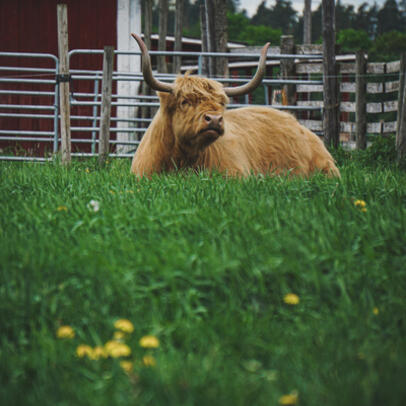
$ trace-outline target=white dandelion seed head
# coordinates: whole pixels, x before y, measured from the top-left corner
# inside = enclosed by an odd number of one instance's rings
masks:
[[[90,210],[94,212],[98,212],[100,209],[100,204],[99,202],[95,200],[91,200],[88,204],[87,206],[89,209]]]

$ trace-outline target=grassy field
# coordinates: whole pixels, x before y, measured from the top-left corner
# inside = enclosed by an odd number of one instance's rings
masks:
[[[316,176],[308,180],[258,177],[236,180],[203,174],[174,174],[137,182],[129,173],[129,161],[112,161],[102,170],[92,160],[73,164],[69,170],[53,164],[0,163],[0,377],[0,405],[200,405],[405,405],[406,392],[406,173],[393,168],[362,166],[352,159],[341,160],[342,181]],[[118,319],[130,320],[135,330],[120,338]],[[124,330],[131,330],[131,323],[122,322]],[[106,343],[116,349],[106,354]]]

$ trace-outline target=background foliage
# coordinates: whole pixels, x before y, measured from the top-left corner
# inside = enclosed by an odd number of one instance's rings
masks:
[[[406,0],[387,0],[381,7],[374,3],[366,1],[357,8],[349,3],[345,5],[337,0],[336,9],[337,42],[341,47],[341,52],[352,52],[362,48],[369,52],[370,60],[381,61],[400,58],[398,53],[406,51]],[[228,11],[229,40],[245,43],[249,45],[261,45],[269,41],[274,45],[279,44],[280,35],[293,34],[297,43],[302,43],[303,27],[303,19],[293,8],[290,0],[283,0],[261,1],[255,14],[250,18],[237,0],[228,0]],[[184,15],[185,26],[184,31],[185,36],[200,37],[199,9],[205,0],[186,0]],[[319,6],[312,14],[312,42],[316,43],[321,41],[321,16],[322,12],[321,1]],[[156,28],[158,25],[158,12],[156,7],[154,20]],[[173,26],[174,18],[170,18],[169,30],[173,33]]]

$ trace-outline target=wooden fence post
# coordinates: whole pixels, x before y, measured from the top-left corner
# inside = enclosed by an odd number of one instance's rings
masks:
[[[112,79],[114,56],[114,48],[111,46],[105,46],[104,49],[103,68],[102,91],[101,112],[101,116],[99,138],[99,163],[102,167],[104,165],[109,152],[110,126],[111,109],[112,87]]]
[[[151,48],[152,22],[152,8],[153,2],[149,0],[143,0],[142,4],[143,22],[144,42],[146,46],[149,51]],[[146,106],[144,107],[140,107],[141,114],[141,119],[144,120],[148,119],[151,115],[151,108]],[[142,81],[141,90],[141,94],[147,96],[152,95],[152,91],[148,84],[144,81]],[[147,128],[149,123],[145,121],[140,123],[140,127]],[[148,102],[148,99],[140,99],[141,102]],[[141,138],[138,132],[138,141]]]
[[[176,0],[175,26],[175,38],[174,51],[177,52],[182,51],[182,40],[183,22],[184,0]],[[173,65],[173,73],[180,73],[181,67],[181,60],[182,62],[181,56],[175,56]]]
[[[296,74],[295,64],[294,60],[290,59],[285,59],[281,58],[280,64],[281,70],[281,77],[286,80],[288,79],[293,80]],[[296,86],[293,84],[284,84],[282,91],[282,104],[291,106],[296,104]],[[281,47],[281,54],[295,54],[295,48],[294,37],[291,35],[281,36],[280,49]]]
[[[311,8],[311,6],[312,0],[306,0],[304,1],[303,22],[303,44],[311,44],[312,23]]]
[[[322,0],[322,11],[323,55],[323,78],[324,90],[323,94],[324,100],[324,115],[323,119],[324,135],[324,143],[328,146],[338,147],[339,143],[339,133],[340,129],[339,114],[338,81],[338,71],[335,56],[335,0]]]
[[[214,24],[215,20],[214,16],[215,12],[214,7],[214,3],[213,5],[214,0],[205,0],[205,28],[206,32],[205,33],[207,40],[207,52],[215,52],[215,28]],[[208,60],[207,64],[208,70],[208,77],[216,77],[216,61],[214,57],[208,57],[207,60]]]
[[[60,122],[61,128],[61,158],[62,164],[67,165],[71,163],[71,143],[70,120],[70,88],[69,81],[70,79],[68,57],[68,29],[67,6],[66,4],[57,4],[57,16],[58,38],[59,68],[59,74],[57,79],[59,82],[60,104],[60,114],[61,118]]]
[[[208,52],[208,37],[207,35],[208,29],[206,17],[206,10],[205,5],[200,5],[200,15],[201,37],[201,44],[202,42],[201,51],[204,52]],[[208,57],[201,57],[201,71],[198,73],[204,76],[209,76],[209,64]]]
[[[158,47],[158,51],[166,51],[166,41],[168,22],[168,0],[159,0],[159,32]],[[168,68],[166,60],[166,56],[162,55],[157,57],[158,67],[158,72],[163,73],[168,73]]]
[[[406,155],[406,53],[402,53],[401,57],[400,66],[400,71],[398,101],[397,133],[396,134],[396,143],[397,159],[399,163]]]
[[[366,139],[367,126],[366,107],[366,59],[364,51],[357,51],[356,54],[356,120],[356,149],[366,149],[367,144]]]

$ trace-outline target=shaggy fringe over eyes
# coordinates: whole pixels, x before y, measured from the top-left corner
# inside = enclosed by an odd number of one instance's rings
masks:
[[[229,100],[225,93],[222,85],[216,81],[203,78],[197,76],[193,76],[186,72],[185,76],[178,77],[174,82],[175,88],[173,92],[175,99],[186,98],[186,99],[196,103],[200,100],[214,100],[221,104],[227,104]]]

